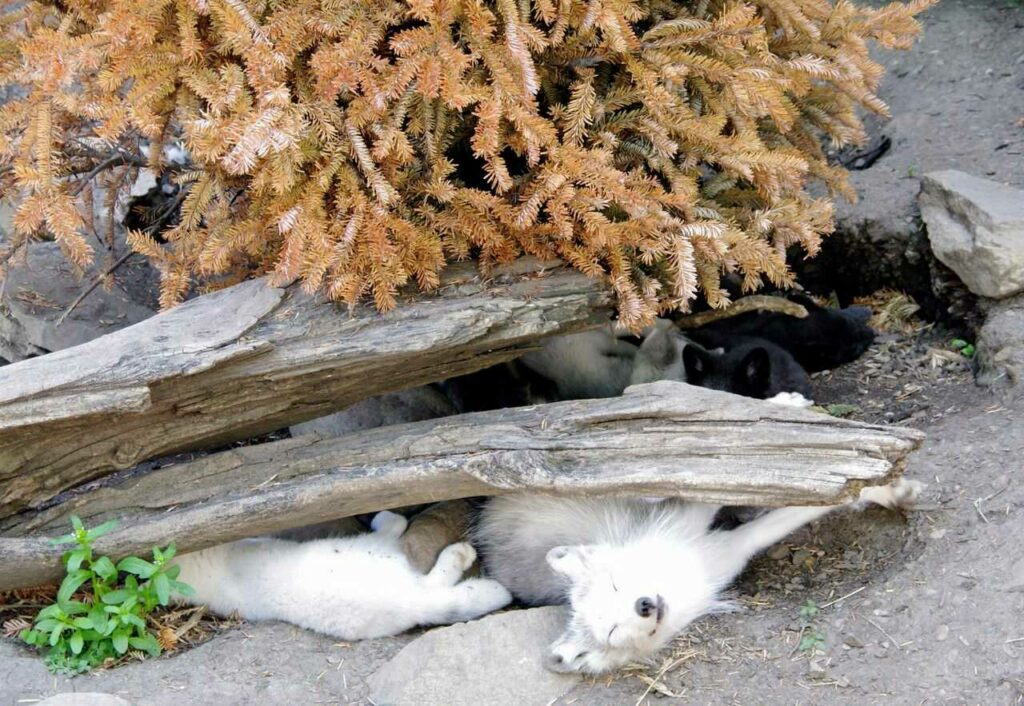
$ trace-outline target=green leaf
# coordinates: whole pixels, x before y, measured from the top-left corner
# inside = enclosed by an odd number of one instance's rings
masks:
[[[164,606],[168,605],[170,598],[170,581],[167,575],[161,572],[156,574],[154,578],[154,586],[160,605]]]
[[[53,545],[58,545],[77,542],[77,537],[73,534],[67,534],[51,539],[50,542]]]
[[[48,642],[51,647],[56,645],[60,639],[65,627],[64,625],[59,625],[54,628],[50,634]]]
[[[95,627],[93,622],[91,618],[87,617],[78,617],[73,620],[72,623],[75,627],[85,629],[92,629]]]
[[[110,622],[101,605],[95,605],[89,612],[88,617],[92,624],[93,629],[97,631],[101,635],[105,635],[109,633],[108,626]]]
[[[75,591],[87,581],[91,578],[92,574],[89,570],[79,569],[68,574],[62,582],[57,595],[57,600],[58,604],[68,602]]]
[[[156,571],[157,567],[153,564],[137,557],[126,557],[117,564],[117,569],[139,576],[141,578],[148,578]]]
[[[123,654],[127,651],[129,643],[127,632],[117,631],[112,637],[112,641],[115,651],[119,654]]]
[[[126,622],[142,630],[146,630],[146,624],[144,620],[138,616],[134,614],[129,614],[125,616]]]
[[[92,566],[93,571],[107,581],[112,581],[116,579],[118,574],[117,569],[109,557],[103,556],[93,563]]]
[[[163,552],[164,561],[169,561],[175,557],[176,553],[176,544],[172,541],[165,549]]]
[[[130,595],[129,591],[122,589],[112,591],[108,592],[102,596],[102,603],[109,605],[115,605],[123,603]]]
[[[172,580],[171,585],[172,591],[183,596],[190,596],[195,595],[195,589],[190,585],[186,583]]]
[[[56,604],[52,604],[41,610],[37,616],[37,620],[60,617],[64,615],[62,608]]]
[[[78,570],[86,557],[86,552],[80,549],[68,553],[65,557],[65,563],[67,572],[73,572]]]
[[[110,532],[118,526],[118,521],[113,519],[105,522],[87,532],[87,536],[89,540],[93,540]]]
[[[72,515],[71,519],[72,525],[76,532],[80,532],[84,530],[84,526],[80,518],[76,515]]]
[[[162,551],[159,547],[154,547],[153,552],[154,562],[158,564],[163,564],[165,560],[164,555]]]
[[[63,623],[62,621],[51,618],[47,618],[39,620],[37,616],[37,621],[35,625],[36,629],[49,633],[54,627]]]
[[[145,651],[152,656],[158,656],[161,651],[160,645],[152,634],[147,633],[143,636],[137,637],[132,637],[129,641],[132,647]]]
[[[71,649],[72,653],[76,655],[80,654],[84,645],[84,640],[80,632],[75,631],[71,636],[68,642]]]
[[[860,408],[855,405],[836,403],[838,404],[830,404],[825,408],[828,413],[829,414],[836,417],[847,417],[860,411]]]
[[[88,613],[90,606],[80,601],[69,601],[63,604],[63,608],[66,615],[78,615]]]

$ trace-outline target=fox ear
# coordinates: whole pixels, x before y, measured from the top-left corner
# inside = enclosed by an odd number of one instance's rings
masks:
[[[682,354],[687,383],[695,384],[706,375],[710,366],[710,354],[699,346],[688,342],[683,349]]]
[[[763,348],[755,348],[744,358],[741,364],[741,372],[749,390],[763,394],[769,389],[771,374],[771,361],[768,352]]]
[[[573,580],[579,579],[588,569],[592,553],[591,548],[584,545],[574,546],[557,546],[548,551],[546,558],[547,562],[554,572]]]

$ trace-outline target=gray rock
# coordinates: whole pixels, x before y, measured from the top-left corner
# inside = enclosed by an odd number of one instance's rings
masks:
[[[546,648],[564,630],[565,612],[562,607],[544,607],[492,615],[476,621],[432,630],[408,645],[369,679],[370,698],[379,706],[546,706],[573,687],[578,681],[577,677],[549,672],[543,667],[542,657]]]
[[[982,384],[991,385],[1005,381],[1014,386],[1024,381],[1024,295],[997,302],[989,311],[986,320],[979,333],[977,345],[977,356],[979,365],[978,382]]]
[[[975,177],[956,170],[944,170],[926,175],[922,181],[919,203],[933,251],[938,259],[952,269],[975,294],[992,298],[1002,298],[1024,291],[1024,192],[999,183]]]
[[[293,436],[316,434],[324,438],[330,438],[361,430],[396,424],[418,421],[451,415],[456,411],[449,401],[441,392],[430,386],[424,386],[381,395],[361,401],[333,414],[292,426],[290,430]]]
[[[100,285],[84,299],[61,325],[56,325],[60,316],[106,266],[101,255],[83,277],[76,277],[73,266],[65,258],[55,242],[39,242],[29,246],[26,263],[10,267],[0,309],[0,356],[12,362],[81,344],[149,317],[156,311],[145,294],[139,295],[136,290],[155,290],[155,277],[141,270],[151,270],[141,257],[123,265],[115,276],[115,286],[108,292]]]
[[[131,706],[130,702],[122,698],[112,694],[93,692],[69,692],[55,695],[38,702],[36,706]]]

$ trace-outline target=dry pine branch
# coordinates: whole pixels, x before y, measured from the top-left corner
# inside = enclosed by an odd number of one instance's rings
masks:
[[[216,286],[267,271],[351,304],[365,297],[387,311],[406,281],[430,291],[446,261],[473,256],[487,269],[525,254],[559,258],[613,286],[623,322],[636,328],[659,311],[684,310],[700,292],[714,309],[726,302],[719,280],[723,272],[739,273],[749,293],[767,280],[779,287],[793,282],[784,252],[796,244],[812,256],[832,226],[830,201],[811,197],[805,187],[811,179],[850,197],[844,169],[828,164],[819,141],[823,135],[838,145],[864,140],[858,109],[887,112],[876,92],[883,68],[868,57],[868,44],[906,48],[920,29],[913,17],[934,0],[912,0],[876,9],[817,0],[713,0],[699,3],[658,0],[303,0],[269,4],[243,0],[31,0],[0,17],[0,82],[27,84],[28,94],[0,108],[1,191],[19,202],[10,250],[47,231],[79,266],[92,258],[74,197],[70,146],[149,142],[148,164],[159,169],[165,143],[182,137],[193,161],[181,221],[156,238],[135,234],[130,243],[161,269],[164,305],[178,303],[195,285]]]

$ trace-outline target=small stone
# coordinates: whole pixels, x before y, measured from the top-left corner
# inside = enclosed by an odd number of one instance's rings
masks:
[[[844,637],[843,642],[844,645],[850,648],[859,649],[864,647],[864,643],[855,636],[851,635]]]
[[[956,273],[968,288],[977,295],[998,299],[1024,291],[1024,192],[1006,185],[972,176],[956,170],[945,170],[925,175],[922,181],[919,202],[931,245],[936,257]]]
[[[937,628],[935,637],[937,641],[943,641],[947,639],[949,635],[950,629],[948,625],[942,624]]]
[[[944,537],[946,533],[946,529],[933,529],[929,534],[929,538],[935,540],[940,539]]]
[[[448,706],[546,706],[578,683],[578,676],[552,673],[542,665],[545,651],[564,629],[566,613],[563,607],[546,607],[527,610],[516,610],[489,616],[476,621],[432,630],[410,643],[369,679],[371,701],[378,706],[424,706],[430,704],[444,704]]]
[[[95,692],[70,692],[55,695],[38,702],[35,706],[132,706],[130,702],[120,697],[111,694]]]
[[[785,545],[778,545],[769,552],[769,557],[773,560],[779,561],[788,557],[790,553],[790,549]]]

